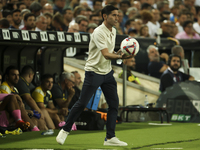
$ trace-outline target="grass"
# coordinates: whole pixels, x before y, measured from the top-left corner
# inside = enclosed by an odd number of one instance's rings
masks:
[[[197,123],[174,123],[170,126],[157,126],[149,125],[148,122],[141,122],[137,123],[133,122],[131,123],[125,123],[117,124],[116,129],[116,135],[119,139],[128,143],[128,146],[124,147],[117,147],[103,146],[103,142],[105,137],[105,130],[97,131],[85,131],[81,130],[77,131],[72,131],[66,140],[65,144],[61,146],[55,140],[56,135],[58,134],[59,130],[55,130],[54,135],[49,136],[45,136],[41,135],[42,131],[38,132],[26,132],[21,135],[7,135],[6,138],[0,138],[0,150],[10,150],[33,149],[43,149],[66,150],[70,150],[101,149],[112,149],[121,150],[138,149],[145,150],[154,149],[181,148],[185,150],[196,150],[200,149],[200,126],[197,126]]]

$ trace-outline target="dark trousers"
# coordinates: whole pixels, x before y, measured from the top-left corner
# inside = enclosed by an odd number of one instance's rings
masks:
[[[90,71],[86,71],[85,73],[85,77],[81,93],[79,100],[75,103],[71,110],[67,119],[66,124],[63,128],[64,131],[70,132],[73,124],[77,119],[80,115],[88,103],[90,99],[97,89],[100,86],[105,96],[108,106],[109,106],[107,116],[107,121],[106,128],[107,130],[106,137],[109,138],[115,137],[115,129],[117,116],[118,110],[119,101],[117,93],[117,84],[113,76],[114,71],[112,69],[112,71],[105,75],[96,74],[96,73]]]

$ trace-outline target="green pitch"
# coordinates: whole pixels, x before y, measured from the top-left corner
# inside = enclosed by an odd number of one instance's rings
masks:
[[[117,147],[103,146],[103,142],[105,137],[105,130],[97,131],[85,131],[81,130],[77,131],[72,131],[69,136],[68,136],[64,145],[59,145],[55,140],[59,130],[55,130],[54,135],[49,136],[45,136],[41,135],[42,131],[38,132],[25,132],[20,135],[8,135],[4,138],[0,138],[0,150],[11,150],[34,149],[43,149],[66,150],[70,150],[77,149],[75,150],[90,149],[112,149],[119,150],[123,149],[127,150],[132,149],[148,150],[159,149],[175,149],[192,150],[196,150],[200,149],[200,126],[197,126],[197,123],[174,123],[170,126],[159,126],[149,125],[148,122],[141,122],[137,123],[133,122],[131,123],[125,123],[117,124],[116,129],[116,135],[119,139],[128,143],[128,146],[124,147]]]

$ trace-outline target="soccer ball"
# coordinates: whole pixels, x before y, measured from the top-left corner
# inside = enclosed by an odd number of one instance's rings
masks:
[[[125,38],[121,43],[120,47],[122,52],[127,55],[136,55],[139,51],[139,44],[137,40],[133,38]]]

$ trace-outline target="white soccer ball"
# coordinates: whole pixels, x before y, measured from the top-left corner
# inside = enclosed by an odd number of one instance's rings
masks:
[[[137,40],[133,38],[125,38],[121,43],[120,47],[122,52],[127,55],[136,55],[139,51],[139,44]]]

